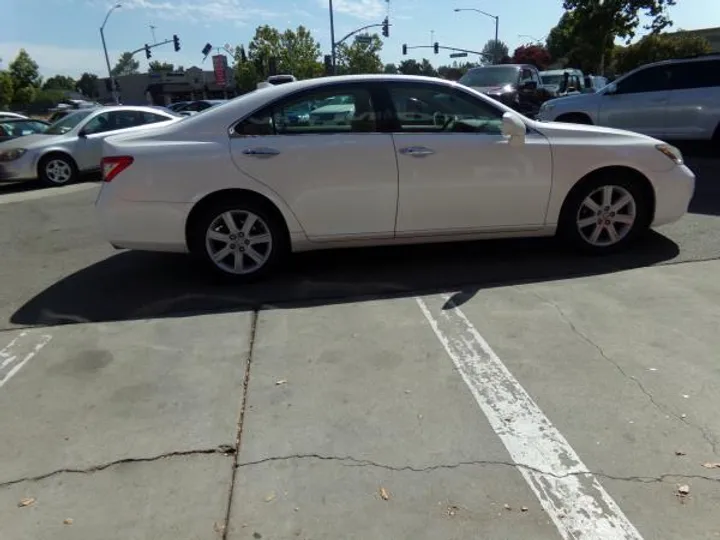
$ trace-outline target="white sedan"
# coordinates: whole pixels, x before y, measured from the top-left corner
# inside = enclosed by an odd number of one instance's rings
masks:
[[[676,148],[646,136],[608,128],[532,121],[478,92],[450,81],[414,76],[362,75],[305,80],[255,91],[177,123],[131,135],[106,138],[103,149],[104,183],[96,205],[108,239],[117,248],[194,253],[219,274],[245,280],[267,273],[289,252],[341,247],[454,241],[487,238],[559,235],[582,250],[603,254],[624,247],[650,227],[676,221],[686,213],[696,180]],[[333,98],[346,100],[355,106],[349,122],[305,125],[288,119],[305,104]],[[397,115],[398,106],[412,100],[422,103],[427,115]]]
[[[40,134],[30,135],[0,143],[0,181],[17,181],[38,179],[47,186],[65,185],[76,181],[81,173],[99,170],[102,153],[102,140],[111,134],[128,133],[158,123],[177,121],[183,118],[170,111],[166,112],[157,108],[137,106],[117,106],[79,109],[60,119]]]

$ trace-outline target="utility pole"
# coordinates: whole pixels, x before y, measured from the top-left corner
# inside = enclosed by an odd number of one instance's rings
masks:
[[[471,8],[455,8],[454,11],[456,12],[469,11],[473,11],[493,19],[495,20],[495,47],[493,53],[493,63],[498,64],[500,59],[498,57],[498,47],[497,47],[499,35],[499,16],[493,15],[479,9]]]
[[[111,87],[111,91],[114,102],[117,104],[119,103],[119,97],[117,91],[116,82],[112,72],[108,54],[104,32],[104,28],[110,16],[113,11],[122,7],[122,3],[117,3],[109,9],[100,28],[100,32],[103,49]]]
[[[154,45],[155,44],[157,43],[155,29],[156,31],[156,26],[152,25],[149,25],[151,32],[153,40]]]
[[[334,21],[333,0],[329,0],[330,29],[331,31],[331,49],[332,65],[332,69],[333,75],[337,75],[336,51],[335,36]]]
[[[431,38],[430,42],[431,46],[433,44],[435,40],[434,39],[434,34],[435,34],[434,30],[431,30]]]

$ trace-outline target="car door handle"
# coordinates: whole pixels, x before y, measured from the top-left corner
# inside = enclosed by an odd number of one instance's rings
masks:
[[[421,157],[433,154],[436,152],[429,148],[418,146],[412,146],[414,147],[409,147],[401,149],[400,152],[401,154],[408,155],[416,157]]]
[[[273,148],[263,147],[258,147],[254,148],[246,148],[241,152],[246,155],[257,156],[272,156],[279,155],[280,151]]]

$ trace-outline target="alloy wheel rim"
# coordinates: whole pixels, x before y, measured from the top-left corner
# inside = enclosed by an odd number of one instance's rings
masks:
[[[251,212],[242,210],[230,210],[219,215],[210,223],[205,236],[206,251],[215,265],[225,272],[238,275],[247,275],[258,271],[266,264],[272,254],[273,240],[272,235],[266,222],[259,216]]]
[[[48,179],[53,183],[62,184],[70,180],[72,173],[71,167],[66,161],[58,159],[53,159],[48,162],[45,168],[45,172]]]
[[[596,189],[587,196],[581,204],[576,217],[577,228],[584,241],[595,247],[610,247],[623,240],[633,228],[637,217],[637,205],[634,197],[625,187],[614,185],[606,185]]]

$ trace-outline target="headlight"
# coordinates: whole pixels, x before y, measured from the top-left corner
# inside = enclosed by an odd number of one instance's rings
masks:
[[[682,165],[684,161],[681,151],[677,148],[673,146],[665,144],[659,144],[661,145],[656,145],[656,149],[662,153],[676,164],[678,165]]]
[[[13,149],[1,152],[0,153],[0,161],[11,161],[19,159],[23,155],[28,151],[20,148],[18,149]]]
[[[551,110],[556,106],[548,101],[547,101],[543,103],[540,108],[540,111],[549,111]]]

